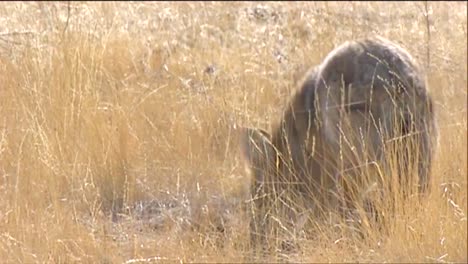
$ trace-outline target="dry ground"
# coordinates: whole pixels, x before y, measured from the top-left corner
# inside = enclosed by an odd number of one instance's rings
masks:
[[[291,92],[308,67],[320,62],[332,48],[346,40],[378,34],[404,45],[424,66],[436,104],[441,140],[433,172],[432,192],[421,207],[407,205],[387,236],[361,240],[334,233],[327,225],[313,237],[301,239],[301,250],[286,257],[295,262],[467,262],[467,4],[462,2],[358,3],[339,2],[263,3],[254,2],[228,3],[189,2],[185,3],[145,2],[88,3],[84,2],[43,2],[15,3],[1,2],[0,9],[1,28],[0,37],[0,260],[10,263],[132,263],[149,261],[160,262],[240,262],[247,253],[247,221],[241,207],[246,198],[248,179],[236,147],[236,130],[241,125],[268,128],[279,116]]]

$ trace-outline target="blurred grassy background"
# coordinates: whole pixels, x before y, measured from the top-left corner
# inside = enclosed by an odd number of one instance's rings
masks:
[[[304,251],[290,256],[292,261],[321,262],[367,261],[380,262],[467,262],[467,4],[462,2],[392,2],[304,2],[298,3],[264,2],[176,2],[70,2],[3,2],[0,6],[0,19],[3,26],[0,35],[0,191],[0,258],[6,262],[123,262],[131,260],[174,262],[238,262],[246,253],[247,221],[239,206],[245,198],[249,181],[236,147],[236,128],[245,125],[267,129],[279,116],[292,91],[308,68],[318,63],[336,46],[347,40],[378,34],[403,45],[424,66],[435,101],[441,137],[433,173],[433,191],[421,212],[402,215],[389,237],[368,241],[334,237],[325,225],[320,234],[303,242]]]

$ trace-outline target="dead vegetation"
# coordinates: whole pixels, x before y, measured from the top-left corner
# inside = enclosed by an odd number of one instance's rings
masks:
[[[300,236],[301,250],[287,255],[284,259],[296,262],[467,262],[467,138],[466,134],[467,40],[466,3],[349,3],[339,2],[269,3],[185,2],[171,3],[108,2],[3,3],[0,7],[2,30],[0,34],[0,190],[2,197],[0,215],[0,255],[5,262],[128,262],[240,262],[247,253],[248,222],[242,207],[246,199],[249,181],[237,153],[236,130],[241,125],[265,128],[278,118],[292,91],[308,67],[317,64],[337,45],[347,40],[377,34],[404,45],[424,66],[435,103],[441,138],[433,169],[433,190],[422,207],[415,203],[401,204],[400,215],[388,235],[357,239],[326,225],[320,226],[314,236]]]

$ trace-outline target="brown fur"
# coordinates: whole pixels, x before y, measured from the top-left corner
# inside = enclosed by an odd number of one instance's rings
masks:
[[[391,152],[396,153],[399,180],[411,177],[413,164],[417,171],[420,192],[426,190],[429,184],[434,141],[437,137],[432,99],[428,93],[426,81],[418,65],[404,49],[385,39],[378,37],[344,43],[329,54],[320,65],[308,72],[302,84],[290,101],[280,121],[270,136],[267,132],[245,127],[243,134],[242,149],[253,175],[251,192],[253,201],[251,229],[253,243],[259,243],[258,239],[269,233],[266,229],[274,217],[286,216],[275,222],[290,220],[297,223],[300,210],[305,208],[316,212],[337,207],[350,197],[353,186],[364,186],[363,172],[377,175],[376,179],[391,174],[391,165],[387,158]]]

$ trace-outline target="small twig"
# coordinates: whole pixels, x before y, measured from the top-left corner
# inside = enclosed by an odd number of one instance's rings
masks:
[[[34,34],[37,32],[29,31],[24,31],[20,32],[12,32],[0,33],[0,37],[7,36],[23,35],[28,34]]]
[[[24,44],[22,43],[17,41],[13,41],[1,38],[0,39],[0,40],[6,43],[10,44],[19,45]]]
[[[69,24],[71,9],[70,5],[70,1],[68,1],[67,4],[67,17],[64,29],[63,30],[63,35],[65,34]]]
[[[158,256],[154,257],[146,258],[132,259],[125,261],[126,264],[135,263],[136,263],[147,262],[145,263],[161,260],[168,260],[168,258],[163,257],[159,257]]]
[[[428,5],[428,1],[425,1],[424,5],[425,11],[424,9],[424,13],[426,24],[426,28],[427,34],[426,33],[427,38],[426,41],[426,45],[427,55],[426,53],[427,59],[427,71],[429,71],[430,67],[430,41],[431,37],[430,30],[429,9]]]

